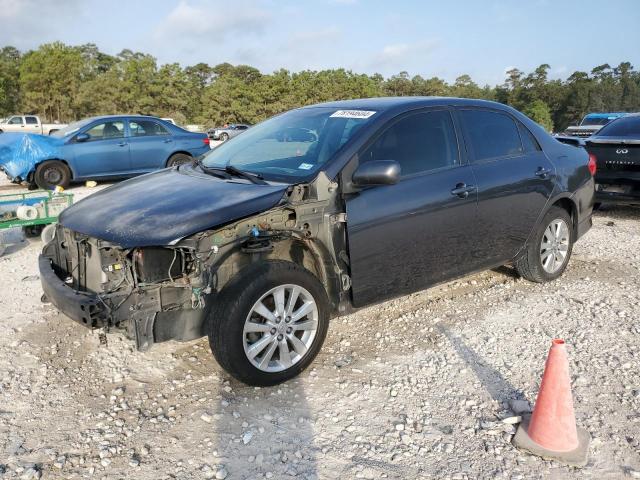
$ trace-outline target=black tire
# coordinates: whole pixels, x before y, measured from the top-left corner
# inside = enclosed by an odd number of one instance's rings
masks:
[[[31,225],[33,226],[28,226],[23,229],[24,233],[27,238],[32,238],[40,236],[44,228],[44,225]]]
[[[167,167],[172,167],[181,165],[189,163],[193,161],[192,157],[186,154],[181,153],[177,153],[173,155],[172,155],[167,162]]]
[[[566,268],[571,256],[574,240],[574,234],[573,223],[571,217],[567,211],[559,207],[553,207],[550,208],[538,227],[530,242],[525,246],[525,252],[513,263],[520,276],[532,282],[540,283],[552,281],[560,277]],[[558,269],[552,272],[547,271],[543,266],[541,255],[541,248],[543,237],[547,229],[555,220],[560,220],[564,221],[568,229],[568,243],[566,255],[562,264]]]
[[[253,386],[272,386],[293,378],[305,369],[316,357],[325,339],[328,327],[330,307],[325,289],[315,276],[305,269],[293,263],[284,261],[265,261],[245,268],[229,283],[214,301],[216,305],[211,315],[209,341],[212,352],[221,367],[234,377],[244,383]],[[276,372],[267,372],[259,369],[250,362],[244,349],[244,325],[254,305],[261,297],[272,289],[287,284],[303,287],[313,298],[317,307],[318,319],[316,334],[304,355],[289,368]]]
[[[58,186],[65,188],[68,188],[71,178],[71,172],[66,164],[57,160],[50,160],[39,164],[35,172],[34,179],[37,186],[42,189],[51,190]]]
[[[220,140],[223,142],[229,140],[229,135],[226,133],[222,133],[220,136]]]

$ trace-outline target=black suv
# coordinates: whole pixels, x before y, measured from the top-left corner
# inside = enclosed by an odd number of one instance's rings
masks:
[[[216,360],[233,376],[251,385],[272,385],[295,376],[313,361],[325,338],[331,317],[474,272],[511,263],[523,277],[538,283],[553,280],[562,274],[569,260],[574,242],[590,228],[594,189],[588,156],[583,148],[560,143],[520,112],[498,103],[468,99],[407,97],[366,99],[322,104],[290,111],[266,121],[207,154],[193,165],[182,165],[126,181],[80,201],[62,214],[54,239],[45,246],[39,262],[44,295],[69,317],[87,327],[124,328],[142,350],[165,340],[189,340],[207,335]],[[285,134],[293,130],[312,133],[293,138]]]
[[[633,114],[615,120],[604,127],[593,136],[586,140],[586,148],[597,165],[596,182],[596,202],[603,202],[640,204],[640,114]]]

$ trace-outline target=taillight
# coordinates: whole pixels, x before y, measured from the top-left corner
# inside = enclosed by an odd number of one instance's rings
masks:
[[[590,153],[589,152],[588,168],[592,176],[595,176],[597,168],[596,157],[594,154]]]
[[[202,140],[205,145],[209,146],[210,144],[210,140],[208,136],[202,139]]]

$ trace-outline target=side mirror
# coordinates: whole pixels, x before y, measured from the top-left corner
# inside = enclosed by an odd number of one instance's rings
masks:
[[[85,142],[90,139],[90,135],[86,133],[81,133],[76,136],[75,141],[79,143]]]
[[[379,185],[391,185],[395,184],[399,181],[401,170],[399,163],[393,160],[377,160],[363,163],[359,166],[353,174],[352,179],[353,184],[358,186]]]

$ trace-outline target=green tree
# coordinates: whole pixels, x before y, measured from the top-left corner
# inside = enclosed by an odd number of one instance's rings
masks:
[[[36,50],[25,54],[20,65],[20,82],[22,109],[26,112],[38,114],[48,120],[67,121],[75,119],[78,115],[77,97],[83,75],[84,64],[82,54],[79,48],[67,46],[59,42],[43,45]]]
[[[541,100],[534,100],[531,104],[527,105],[527,106],[523,111],[523,113],[542,126],[549,132],[553,132],[553,122],[549,108],[547,104]]]
[[[21,56],[20,52],[14,47],[8,46],[0,49],[0,117],[8,116],[12,114],[19,113],[20,101],[20,84],[19,86]]]

